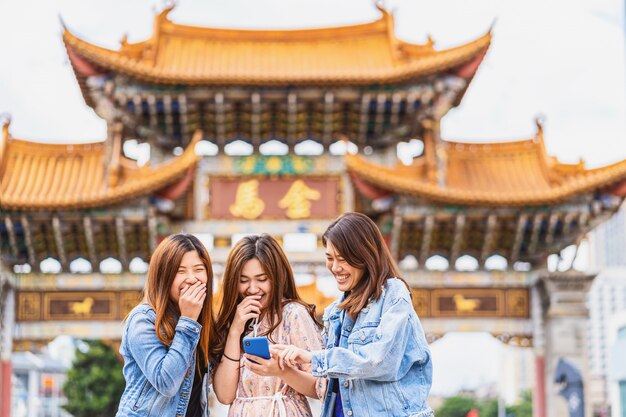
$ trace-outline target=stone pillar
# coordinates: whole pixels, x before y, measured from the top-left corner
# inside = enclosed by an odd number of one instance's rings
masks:
[[[11,393],[11,379],[12,375],[11,360],[13,330],[15,318],[14,287],[13,276],[3,270],[0,262],[0,417],[10,417],[12,400]]]
[[[546,308],[545,299],[539,285],[535,285],[531,290],[531,316],[533,327],[533,347],[535,358],[535,380],[532,397],[533,401],[533,417],[546,417],[546,386],[545,357],[546,351],[545,328],[545,321],[544,317]]]
[[[544,309],[543,313],[545,342],[545,371],[544,375],[545,387],[545,403],[546,417],[570,417],[570,411],[576,411],[584,397],[584,408],[580,407],[581,415],[588,417],[592,415],[588,392],[588,365],[587,346],[588,342],[587,329],[588,310],[585,301],[585,297],[595,276],[575,271],[544,273],[539,276],[537,287]],[[555,382],[555,374],[559,360],[563,360],[576,368],[582,378],[583,388],[583,398],[578,398],[578,395],[568,395],[569,401],[559,394],[564,387]]]

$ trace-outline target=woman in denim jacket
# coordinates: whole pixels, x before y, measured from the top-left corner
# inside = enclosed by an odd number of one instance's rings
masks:
[[[208,343],[209,331],[213,324],[211,307],[213,274],[210,258],[205,248],[195,236],[186,234],[177,234],[163,240],[152,255],[145,284],[143,301],[130,312],[126,319],[119,353],[124,357],[123,371],[126,383],[116,416],[172,416],[199,417],[208,415],[208,378],[203,378],[207,373],[209,358]]]
[[[325,350],[309,352],[293,346],[275,345],[271,349],[278,355],[281,365],[312,364],[312,375],[330,377],[322,412],[323,416],[375,417],[388,416],[426,417],[434,415],[427,402],[432,380],[432,365],[430,352],[419,320],[413,308],[408,284],[399,277],[399,271],[375,223],[365,215],[357,213],[345,213],[329,226],[322,239],[326,247],[327,267],[335,278],[339,289],[344,292],[343,297],[326,308],[323,315]]]

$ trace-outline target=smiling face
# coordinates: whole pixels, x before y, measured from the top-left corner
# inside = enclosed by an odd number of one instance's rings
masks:
[[[254,258],[246,262],[243,267],[239,278],[238,291],[241,298],[244,298],[251,295],[260,295],[261,297],[260,301],[263,309],[267,308],[270,301],[272,285],[269,278],[258,259]]]
[[[174,280],[170,289],[170,296],[172,300],[178,303],[182,291],[197,282],[198,280],[206,284],[208,280],[206,268],[202,260],[196,251],[192,250],[184,254],[179,267],[174,278]]]
[[[336,249],[328,239],[326,246],[326,266],[333,275],[336,280],[339,290],[343,292],[350,291],[359,281],[363,275],[364,270],[349,265],[343,257]]]

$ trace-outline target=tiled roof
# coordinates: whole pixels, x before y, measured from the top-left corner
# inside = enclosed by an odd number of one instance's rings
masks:
[[[194,146],[201,136],[196,135],[195,139],[181,156],[159,166],[138,168],[134,161],[121,157],[115,180],[109,178],[111,174],[110,166],[105,166],[105,146],[104,142],[81,144],[52,144],[38,143],[11,138],[6,125],[0,143],[0,209],[42,210],[81,208],[104,206],[116,204],[128,199],[148,194],[171,183],[185,174],[192,168],[199,158],[195,153]]]
[[[563,202],[582,194],[618,184],[626,181],[626,160],[597,169],[585,169],[584,164],[561,164],[555,158],[546,156],[542,133],[535,138],[521,141],[477,144],[453,142],[444,142],[447,158],[445,165],[445,186],[440,186],[430,179],[437,177],[420,158],[411,166],[386,167],[366,160],[360,156],[348,154],[345,158],[347,169],[354,175],[374,186],[401,194],[412,195],[439,202],[468,205],[504,205],[508,206],[541,205]]]
[[[393,17],[381,7],[382,17],[374,22],[350,26],[300,30],[241,30],[195,27],[176,24],[166,18],[171,8],[156,16],[152,37],[144,42],[130,44],[123,40],[119,50],[111,50],[88,43],[65,29],[63,36],[74,69],[84,77],[96,70],[121,72],[153,83],[203,85],[218,84],[241,84],[283,85],[292,83],[305,84],[327,84],[348,83],[357,85],[399,83],[441,72],[454,72],[470,79],[490,44],[491,36],[490,32],[470,43],[454,48],[438,51],[433,48],[431,41],[423,45],[407,43],[395,38]]]

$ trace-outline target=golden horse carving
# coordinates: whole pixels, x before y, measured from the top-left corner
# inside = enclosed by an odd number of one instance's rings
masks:
[[[455,294],[453,298],[457,311],[462,312],[472,312],[476,310],[480,305],[481,301],[477,299],[466,299],[462,294]]]
[[[70,309],[74,314],[81,315],[81,314],[86,315],[90,314],[94,303],[94,299],[90,297],[86,297],[82,302],[74,302],[70,303]]]

